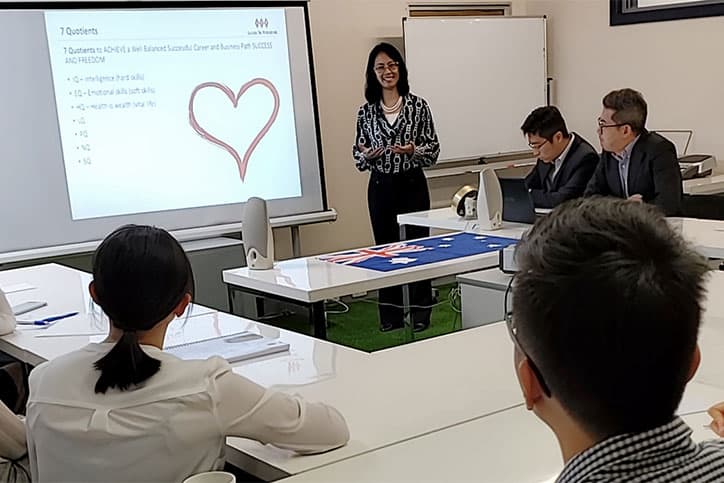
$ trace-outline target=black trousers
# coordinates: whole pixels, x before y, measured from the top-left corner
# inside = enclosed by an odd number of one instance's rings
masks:
[[[397,215],[430,209],[430,197],[426,179],[422,170],[418,168],[399,174],[384,174],[373,171],[368,186],[368,206],[376,245],[400,241]],[[379,289],[379,305],[380,322],[402,326],[404,319],[404,312],[402,308],[402,286]],[[427,306],[432,305],[432,295],[431,282],[427,280],[410,284],[410,305]],[[429,324],[431,309],[412,308],[412,322]],[[408,225],[406,232],[407,240],[429,236],[429,228]]]

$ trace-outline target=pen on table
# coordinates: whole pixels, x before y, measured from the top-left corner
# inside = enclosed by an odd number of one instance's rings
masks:
[[[66,318],[72,317],[78,314],[80,312],[73,312],[69,313],[60,315],[47,317],[42,319],[30,321],[16,321],[20,325],[48,325],[55,321],[60,320]]]

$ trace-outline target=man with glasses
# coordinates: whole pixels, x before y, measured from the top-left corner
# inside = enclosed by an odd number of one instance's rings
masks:
[[[585,191],[585,195],[597,195],[612,196],[655,204],[668,216],[680,214],[682,205],[682,181],[675,148],[671,142],[658,133],[646,131],[647,105],[642,95],[635,90],[626,88],[608,93],[603,99],[603,109],[598,121],[598,135],[602,150],[599,164]]]
[[[526,176],[525,183],[537,208],[552,208],[565,201],[582,195],[598,163],[598,155],[593,147],[577,133],[569,132],[560,111],[555,106],[544,106],[534,110],[527,116],[521,128],[534,154],[538,159],[535,168]]]
[[[650,205],[609,198],[580,198],[562,204],[547,217],[539,219],[527,236],[517,245],[516,258],[519,270],[512,284],[512,310],[506,318],[515,347],[514,364],[526,405],[555,432],[565,465],[557,483],[654,481],[659,482],[724,482],[724,439],[697,444],[691,438],[692,430],[675,414],[688,381],[693,377],[701,358],[697,344],[707,263],[668,224],[661,212]]]

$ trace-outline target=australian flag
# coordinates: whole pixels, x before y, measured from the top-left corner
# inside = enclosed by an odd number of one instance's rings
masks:
[[[318,257],[322,260],[329,262],[385,272],[475,255],[499,251],[518,242],[516,239],[489,236],[463,232],[459,232],[445,235],[432,237],[406,242],[399,242],[360,249],[346,251]]]

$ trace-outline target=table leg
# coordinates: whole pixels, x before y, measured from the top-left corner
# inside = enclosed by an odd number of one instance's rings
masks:
[[[410,307],[410,284],[406,284],[402,286],[403,300],[404,328],[404,342],[410,342],[414,341],[414,327],[412,315],[412,311]]]
[[[227,285],[227,289],[228,305],[229,313],[233,315],[236,315],[234,311],[234,291],[231,284],[225,284]]]
[[[327,324],[324,304],[324,300],[323,301],[315,302],[309,305],[309,315],[314,327],[314,336],[320,339],[327,340]]]
[[[292,253],[294,258],[297,258],[301,256],[300,241],[300,233],[298,224],[290,226],[292,247]]]

